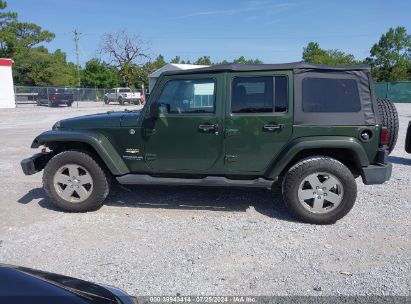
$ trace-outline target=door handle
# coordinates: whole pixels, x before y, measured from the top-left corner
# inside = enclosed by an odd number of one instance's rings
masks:
[[[212,132],[217,133],[218,131],[218,124],[202,124],[198,126],[198,129],[204,132]]]
[[[266,131],[271,132],[282,129],[285,126],[282,124],[267,124],[263,126],[263,129]]]

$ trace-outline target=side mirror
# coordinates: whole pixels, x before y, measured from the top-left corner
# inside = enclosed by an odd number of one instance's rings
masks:
[[[160,106],[158,102],[154,102],[150,104],[149,113],[150,113],[150,117],[154,119],[158,119],[160,110],[159,109]]]

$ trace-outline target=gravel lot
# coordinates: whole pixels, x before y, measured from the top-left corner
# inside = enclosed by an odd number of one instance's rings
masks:
[[[260,295],[410,295],[411,211],[411,155],[403,151],[406,127],[411,117],[411,104],[397,104],[400,115],[400,131],[398,143],[390,158],[394,164],[393,177],[385,185],[365,186],[358,180],[359,195],[355,206],[348,216],[331,226],[317,226],[295,222],[288,214],[278,193],[260,189],[245,189],[169,187],[133,187],[128,189],[114,188],[102,209],[95,212],[79,214],[64,213],[54,209],[41,188],[41,174],[24,177],[19,165],[20,160],[34,153],[29,147],[34,136],[51,127],[57,119],[122,108],[135,108],[135,106],[105,106],[94,103],[80,103],[79,108],[53,108],[26,106],[11,110],[0,110],[0,251],[0,262],[21,265],[64,274],[119,287],[134,295]]]

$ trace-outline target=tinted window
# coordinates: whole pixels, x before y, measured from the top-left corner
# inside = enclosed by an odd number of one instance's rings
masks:
[[[232,113],[255,113],[274,112],[283,112],[287,110],[287,78],[284,76],[278,76],[274,77],[268,76],[262,77],[236,77],[233,81],[232,86],[231,109]]]
[[[208,79],[198,79],[194,80],[172,80],[168,82],[162,92],[158,101],[160,104],[162,112],[176,113],[180,114],[185,113],[210,113],[214,112],[215,88],[215,84],[214,80]]]
[[[131,92],[131,89],[127,88],[122,88],[124,89],[119,89],[119,92],[122,93],[126,93]]]
[[[352,79],[307,78],[306,78],[302,83],[302,103],[304,112],[357,112],[361,110],[359,94],[356,81]]]

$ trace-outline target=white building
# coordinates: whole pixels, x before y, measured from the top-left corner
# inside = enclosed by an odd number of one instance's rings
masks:
[[[9,59],[0,58],[0,108],[15,108],[15,98],[13,81],[12,74],[12,68],[13,60]]]
[[[169,71],[184,70],[200,68],[204,67],[208,67],[208,65],[203,65],[183,64],[176,64],[170,63],[168,64],[167,64],[161,68],[155,71],[149,75],[149,92],[151,93],[152,90],[157,80],[163,72]]]

